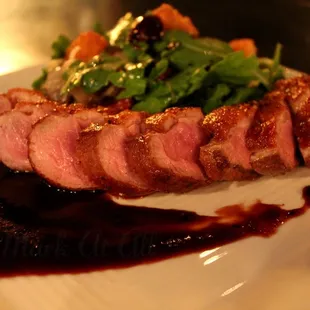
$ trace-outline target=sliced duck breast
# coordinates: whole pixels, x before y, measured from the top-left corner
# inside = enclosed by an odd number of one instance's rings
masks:
[[[282,92],[274,91],[270,93],[260,102],[252,124],[246,136],[247,147],[251,153],[251,165],[256,172],[262,175],[270,175],[272,176],[284,173],[291,170],[297,166],[297,161],[295,155],[296,151],[293,133],[293,129],[290,111],[285,101],[285,96]]]
[[[78,153],[85,171],[87,171],[92,179],[96,180],[100,187],[114,194],[129,196],[139,196],[149,194],[153,191],[145,180],[139,176],[129,164],[127,157],[127,144],[141,132],[141,127],[146,116],[145,113],[130,111],[124,111],[111,119],[112,124],[106,124],[100,127],[91,127],[81,134],[78,146]]]
[[[279,81],[276,86],[276,90],[284,93],[287,101],[292,111],[293,117],[293,123],[294,133],[297,139],[299,148],[303,157],[306,166],[310,167],[310,76],[304,76],[291,79]]]
[[[7,97],[14,107],[17,103],[21,102],[34,103],[41,103],[49,100],[47,100],[47,99],[41,92],[29,89],[21,88],[11,88],[13,89],[9,89],[7,93]]]
[[[28,137],[34,124],[42,118],[55,111],[56,104],[53,102],[43,102],[45,103],[35,105],[32,103],[18,103],[12,111],[6,112],[0,115],[0,160],[8,167],[13,170],[24,171],[32,171],[32,168],[28,158]]]
[[[208,182],[205,177],[199,163],[199,147],[203,144],[204,136],[201,126],[203,119],[203,114],[200,108],[171,108],[162,113],[156,114],[146,119],[146,133],[140,135],[132,141],[128,143],[128,160],[137,173],[148,182],[150,187],[157,191],[170,192],[185,192],[202,185]]]
[[[4,113],[5,112],[9,111],[13,108],[12,104],[5,94],[0,94],[0,115]]]
[[[250,159],[250,153],[246,146],[246,134],[253,120],[257,107],[255,104],[238,104],[240,105],[225,106],[215,110],[206,116],[203,122],[203,127],[205,134],[208,138],[208,143],[200,148],[200,160],[208,177],[212,180],[217,181],[228,181],[252,179],[258,175],[252,170]]]
[[[83,171],[80,161],[76,153],[77,144],[81,131],[92,124],[104,124],[107,120],[107,115],[103,114],[91,109],[79,110],[75,111],[71,108],[71,113],[67,113],[63,110],[60,113],[48,116],[35,125],[29,137],[29,158],[33,168],[38,174],[48,181],[51,185],[72,190],[84,190],[97,189],[98,187]]]

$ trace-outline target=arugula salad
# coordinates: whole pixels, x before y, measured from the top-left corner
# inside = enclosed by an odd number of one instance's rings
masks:
[[[266,62],[257,57],[255,43],[250,39],[237,39],[227,42],[213,38],[200,36],[198,31],[189,18],[184,16],[168,4],[163,5],[138,17],[134,17],[130,12],[121,18],[113,29],[106,31],[97,23],[92,30],[81,34],[73,40],[61,34],[52,45],[53,54],[51,64],[42,70],[42,74],[33,84],[33,88],[42,91],[51,99],[68,103],[80,102],[88,106],[113,104],[121,100],[129,100],[133,110],[157,113],[174,106],[200,106],[206,114],[222,105],[231,105],[260,98],[270,89],[277,80],[283,78],[283,71],[280,61],[282,46],[277,43],[272,61]]]

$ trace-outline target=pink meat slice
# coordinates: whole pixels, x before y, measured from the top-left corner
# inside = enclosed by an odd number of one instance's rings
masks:
[[[282,92],[274,91],[270,93],[260,102],[251,127],[248,131],[246,139],[247,143],[247,147],[251,153],[251,165],[256,172],[262,175],[269,175],[273,176],[281,174],[291,170],[297,166],[297,162],[295,154],[296,151],[293,133],[293,129],[290,111],[285,101],[285,96]]]
[[[8,167],[13,170],[22,171],[32,171],[32,168],[28,158],[28,137],[32,129],[32,126],[38,121],[54,111],[56,106],[54,102],[47,102],[35,105],[31,103],[21,103],[17,104],[14,110],[5,113],[0,116],[0,160]]]
[[[145,113],[129,111],[124,111],[111,120],[113,124],[105,124],[104,126],[96,128],[90,128],[82,133],[78,146],[78,153],[85,171],[89,173],[91,178],[95,180],[100,187],[114,194],[129,196],[137,196],[148,194],[154,192],[149,187],[147,182],[136,173],[129,164],[127,158],[127,149],[126,144],[141,132],[141,127],[146,116]]]
[[[203,145],[204,135],[201,128],[201,124],[203,120],[203,115],[200,108],[171,108],[162,113],[156,114],[146,119],[146,133],[140,135],[128,144],[128,160],[137,173],[149,183],[149,187],[157,191],[170,192],[185,192],[197,187],[204,185],[208,182],[205,177],[199,162],[199,147]]]
[[[241,105],[227,106],[215,110],[206,116],[203,123],[203,128],[208,139],[208,143],[200,148],[200,160],[208,177],[212,180],[217,181],[228,181],[251,179],[257,176],[252,169],[250,161],[250,152],[246,146],[246,134],[253,120],[257,107],[251,104],[239,104]]]
[[[8,98],[5,94],[0,94],[0,115],[4,113],[5,112],[9,111],[13,108],[12,104]]]
[[[95,182],[89,178],[87,174],[83,172],[80,161],[77,156],[76,152],[77,144],[81,131],[92,124],[95,126],[98,124],[103,125],[107,120],[107,116],[94,110],[80,110],[74,114],[62,112],[58,114],[48,116],[34,126],[29,138],[29,157],[34,170],[51,184],[57,187],[73,190],[87,190],[99,188]]]

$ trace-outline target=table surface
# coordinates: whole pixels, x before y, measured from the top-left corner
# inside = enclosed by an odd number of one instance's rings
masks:
[[[151,0],[146,1],[134,0],[35,0],[0,0],[1,7],[0,14],[0,75],[23,68],[45,62],[49,59],[51,43],[61,32],[73,38],[80,32],[91,28],[95,22],[100,21],[106,29],[112,27],[116,20],[127,11],[132,11],[137,15],[142,13],[159,5],[163,1]],[[310,58],[308,54],[310,47],[310,0],[240,0],[236,1],[226,0],[208,0],[191,2],[187,0],[176,0],[168,1],[177,7],[184,13],[191,16],[203,35],[216,36],[226,40],[236,37],[253,37],[256,41],[261,55],[271,56],[276,42],[280,41],[284,46],[283,62],[288,65],[310,73]]]

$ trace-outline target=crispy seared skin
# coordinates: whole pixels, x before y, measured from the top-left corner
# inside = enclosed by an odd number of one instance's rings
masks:
[[[29,89],[21,88],[11,88],[13,89],[9,89],[7,93],[7,97],[10,101],[12,104],[14,108],[16,104],[20,102],[35,103],[41,103],[49,100],[41,93],[41,92]]]
[[[256,178],[257,174],[252,169],[250,162],[250,153],[246,146],[246,134],[249,127],[250,127],[258,105],[254,104],[244,104],[222,107],[212,112],[206,116],[203,123],[203,127],[208,143],[200,148],[200,160],[208,177],[214,181],[229,180],[244,180]]]
[[[291,170],[297,166],[297,161],[295,155],[296,152],[290,111],[285,101],[285,96],[283,92],[273,91],[266,96],[264,100],[260,101],[254,119],[246,137],[247,147],[251,153],[251,165],[256,172],[262,175],[278,175]]]

